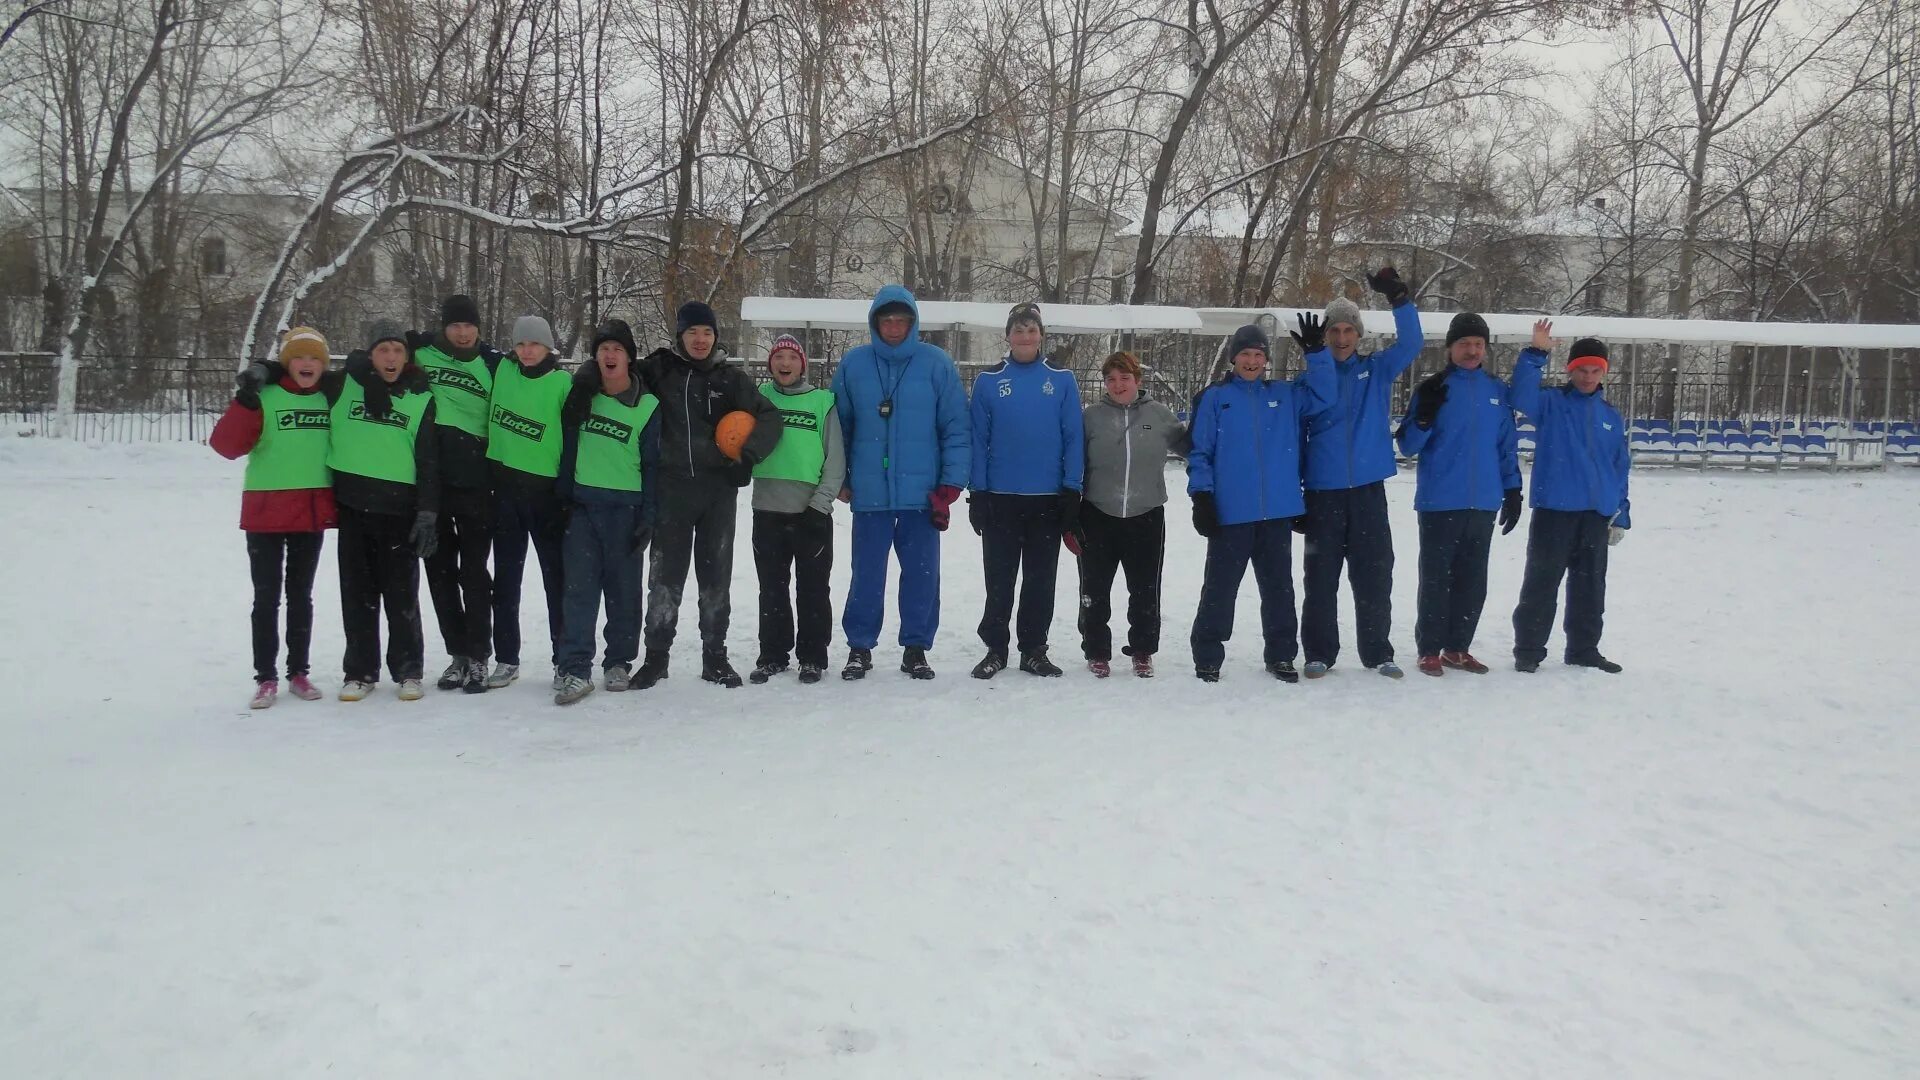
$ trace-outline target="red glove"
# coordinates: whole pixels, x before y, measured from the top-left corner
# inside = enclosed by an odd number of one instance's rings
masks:
[[[1082,556],[1083,552],[1082,542],[1077,531],[1073,530],[1064,531],[1062,536],[1063,544],[1070,553],[1076,557]]]
[[[963,493],[961,488],[951,485],[939,485],[929,495],[929,514],[931,522],[938,531],[945,531],[950,525],[950,507]]]

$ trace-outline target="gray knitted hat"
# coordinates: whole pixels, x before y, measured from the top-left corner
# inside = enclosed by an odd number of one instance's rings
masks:
[[[1338,323],[1346,323],[1352,325],[1357,332],[1365,334],[1359,307],[1355,302],[1343,296],[1338,296],[1326,306],[1324,318],[1325,324],[1330,327]]]
[[[557,349],[554,335],[549,323],[545,318],[535,315],[523,315],[515,319],[512,329],[512,344],[527,343],[535,343],[543,345],[550,350]]]

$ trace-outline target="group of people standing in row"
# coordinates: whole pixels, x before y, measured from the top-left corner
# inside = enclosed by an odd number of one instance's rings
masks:
[[[481,342],[477,306],[465,295],[446,298],[433,334],[382,326],[337,369],[320,332],[296,326],[280,342],[278,361],[250,365],[209,441],[226,458],[247,457],[242,513],[253,578],[254,708],[278,697],[281,599],[285,597],[288,689],[306,700],[322,696],[308,679],[314,581],[324,530],[336,526],[345,639],[343,701],[364,699],[380,680],[383,607],[386,669],[406,701],[423,697],[424,643],[417,593],[421,562],[450,662],[436,685],[475,694],[511,685],[522,667],[519,602],[529,546],[545,585],[555,702],[570,705],[594,691],[595,634],[607,609],[599,665],[605,690],[647,689],[666,677],[687,575],[694,574],[704,681],[741,686],[726,649],[738,488],[751,485],[752,549],[759,582],[759,651],[748,679],[764,684],[797,665],[800,683],[818,683],[829,664],[835,502],[851,509],[851,580],[842,615],[848,681],[872,671],[891,563],[898,563],[896,606],[902,672],[926,680],[940,613],[940,540],[961,497],[982,547],[986,602],[977,631],[987,651],[971,675],[988,680],[1011,664],[1037,677],[1063,674],[1048,654],[1060,547],[1079,559],[1081,653],[1094,676],[1111,675],[1111,594],[1116,575],[1128,585],[1126,655],[1136,676],[1151,677],[1160,642],[1167,457],[1185,456],[1195,530],[1208,541],[1203,583],[1190,639],[1196,676],[1218,681],[1248,565],[1259,588],[1266,671],[1285,682],[1325,676],[1340,655],[1336,599],[1344,566],[1354,595],[1360,664],[1400,678],[1390,637],[1393,552],[1384,483],[1397,469],[1393,444],[1418,461],[1419,610],[1415,633],[1421,672],[1487,671],[1469,650],[1484,602],[1492,530],[1513,530],[1522,505],[1514,410],[1532,417],[1538,429],[1526,578],[1514,619],[1516,668],[1538,670],[1566,578],[1566,662],[1618,672],[1599,652],[1607,552],[1628,526],[1626,426],[1602,393],[1608,351],[1593,338],[1573,344],[1566,386],[1541,386],[1553,341],[1542,319],[1507,384],[1483,369],[1490,331],[1477,314],[1456,315],[1447,334],[1448,365],[1416,386],[1405,422],[1390,431],[1392,385],[1422,348],[1419,313],[1391,266],[1367,279],[1391,303],[1398,337],[1390,349],[1362,355],[1360,309],[1342,297],[1293,332],[1306,366],[1295,380],[1268,379],[1272,345],[1257,324],[1239,328],[1226,348],[1227,370],[1194,398],[1188,423],[1146,391],[1140,359],[1117,351],[1100,366],[1104,394],[1083,408],[1075,375],[1046,357],[1043,312],[1030,303],[1009,312],[1004,360],[976,376],[970,400],[951,357],[920,337],[917,301],[901,286],[881,288],[869,308],[870,342],[843,355],[828,389],[810,383],[805,345],[789,335],[775,340],[760,384],[719,349],[715,312],[699,301],[678,308],[673,345],[641,355],[628,323],[603,323],[577,372],[559,366],[550,325],[535,315],[515,319],[511,354]],[[1292,535],[1304,535],[1305,606],[1296,620],[1291,560]]]

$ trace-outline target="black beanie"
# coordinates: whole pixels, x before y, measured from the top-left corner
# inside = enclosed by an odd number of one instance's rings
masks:
[[[1039,326],[1044,335],[1045,328],[1040,309],[1036,303],[1024,302],[1014,306],[1010,311],[1005,330],[1009,335],[1016,323],[1025,322],[1031,322]]]
[[[629,365],[637,358],[637,347],[629,324],[621,319],[608,319],[597,328],[591,343],[590,352],[596,355],[600,345],[610,341],[625,348]]]
[[[455,294],[445,298],[440,305],[440,324],[442,328],[457,323],[479,324],[479,314],[477,305],[471,297],[464,294]]]
[[[1452,318],[1444,343],[1449,346],[1464,338],[1476,337],[1490,343],[1490,329],[1484,318],[1478,314],[1470,312],[1461,312]]]
[[[683,334],[692,327],[703,326],[718,330],[717,318],[712,308],[704,302],[696,300],[681,304],[676,315],[676,335]]]
[[[1598,338],[1586,337],[1574,341],[1570,349],[1568,364],[1570,368],[1575,361],[1585,358],[1596,358],[1604,362],[1611,360],[1607,345]],[[1607,365],[1602,363],[1603,368]]]
[[[1264,330],[1257,324],[1246,324],[1236,330],[1229,341],[1226,357],[1230,363],[1241,351],[1250,348],[1255,348],[1270,356],[1270,342]]]

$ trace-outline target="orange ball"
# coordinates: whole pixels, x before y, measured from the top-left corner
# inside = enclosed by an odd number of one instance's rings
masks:
[[[740,409],[726,414],[715,424],[715,441],[722,454],[730,460],[739,461],[745,444],[755,428],[756,420],[752,413]]]

